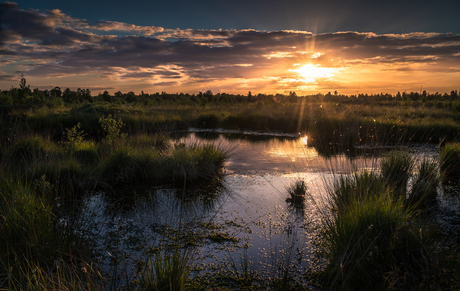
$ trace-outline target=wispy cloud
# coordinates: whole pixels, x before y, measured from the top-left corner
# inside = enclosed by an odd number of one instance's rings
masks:
[[[2,23],[0,34],[0,64],[4,71],[0,76],[0,81],[11,81],[15,71],[20,71],[37,82],[41,79],[74,76],[98,75],[100,82],[107,82],[107,87],[117,87],[117,82],[123,80],[144,80],[143,84],[151,87],[141,88],[147,92],[157,89],[191,90],[196,91],[209,87],[215,91],[239,92],[248,89],[261,92],[291,91],[310,92],[339,89],[350,92],[359,85],[381,91],[408,90],[423,83],[424,87],[429,87],[430,74],[436,74],[436,81],[441,74],[443,78],[440,86],[457,86],[460,75],[460,35],[432,33],[389,34],[381,35],[373,33],[344,32],[317,34],[301,31],[217,30],[169,29],[152,26],[140,26],[113,21],[101,21],[94,23],[71,17],[58,10],[41,11],[32,9],[24,10],[12,2],[0,3]],[[300,71],[306,65],[327,70],[334,73],[316,77]],[[140,85],[132,90],[140,89]]]

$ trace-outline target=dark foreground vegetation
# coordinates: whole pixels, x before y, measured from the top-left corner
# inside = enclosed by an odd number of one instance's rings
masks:
[[[369,172],[357,173],[351,176],[343,176],[330,188],[328,203],[332,212],[325,219],[325,223],[321,231],[319,247],[328,263],[326,268],[319,275],[324,288],[330,290],[457,290],[460,286],[460,275],[458,269],[460,258],[459,247],[454,238],[440,237],[436,226],[431,218],[436,210],[437,188],[440,182],[448,183],[446,173],[453,169],[446,158],[441,158],[440,163],[444,169],[439,172],[438,165],[435,161],[422,160],[417,169],[409,154],[402,152],[391,152],[382,161],[379,173]],[[451,147],[458,147],[458,143],[445,148],[442,153],[443,157],[452,155]],[[408,192],[407,184],[411,177],[414,183]],[[458,158],[454,169],[459,170]]]
[[[443,290],[460,288],[458,245],[450,245],[436,236],[436,230],[430,223],[430,213],[434,208],[439,183],[459,183],[460,147],[455,141],[460,133],[460,97],[455,90],[451,94],[405,93],[392,96],[388,94],[349,96],[334,94],[309,96],[283,95],[242,95],[213,94],[209,91],[199,95],[165,94],[103,93],[93,97],[88,90],[62,91],[57,87],[49,91],[31,90],[23,78],[19,87],[0,92],[0,228],[2,235],[0,242],[0,290],[114,290],[123,287],[112,284],[115,279],[101,269],[92,248],[92,240],[82,234],[86,224],[78,214],[81,201],[87,196],[99,191],[115,194],[117,187],[143,184],[157,186],[165,183],[184,188],[221,179],[225,153],[210,144],[189,146],[172,142],[166,133],[191,128],[219,128],[290,132],[307,132],[310,142],[318,144],[327,150],[352,152],[357,145],[376,143],[395,144],[403,142],[445,142],[439,163],[424,161],[416,169],[410,157],[404,152],[391,153],[382,161],[379,173],[367,172],[342,177],[330,188],[327,213],[319,230],[318,257],[325,260],[326,268],[308,276],[326,290],[425,289]],[[138,266],[124,282],[124,289],[151,290],[224,289],[208,277],[192,282],[189,277],[193,263],[191,254],[183,247],[158,253]],[[247,267],[232,277],[213,274],[220,282],[231,281],[232,289],[251,290],[258,289],[291,290],[309,288],[291,284],[287,277],[267,283],[260,280]],[[287,201],[297,206],[305,203],[307,190],[303,182],[299,181],[288,190],[290,197]],[[414,172],[413,185],[408,188],[408,183]]]

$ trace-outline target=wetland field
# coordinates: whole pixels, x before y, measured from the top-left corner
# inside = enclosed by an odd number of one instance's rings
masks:
[[[286,95],[232,95],[208,92],[197,94],[102,94],[92,97],[88,91],[32,90],[22,87],[0,92],[0,221],[0,290],[352,290],[454,290],[460,288],[460,222],[460,97],[455,90],[448,94],[413,93],[348,96],[336,94],[306,96]]]

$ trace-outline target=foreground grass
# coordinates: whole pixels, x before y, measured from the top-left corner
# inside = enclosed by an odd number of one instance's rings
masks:
[[[405,190],[413,164],[412,160],[407,154],[400,152],[393,152],[383,159],[380,174],[367,172],[356,174],[350,177],[342,176],[329,191],[328,202],[332,214],[326,217],[320,233],[319,254],[329,262],[320,276],[324,290],[398,290],[458,288],[460,278],[454,267],[460,262],[460,258],[456,247],[447,251],[437,245],[434,228],[419,214],[430,209],[436,199],[436,190],[439,180],[435,165],[425,160],[421,164],[411,191],[407,196]]]
[[[85,289],[95,285],[96,274],[91,266],[91,254],[89,242],[75,233],[82,228],[78,220],[73,220],[63,224],[59,218],[59,212],[45,189],[37,193],[32,187],[13,178],[0,175],[0,197],[1,215],[0,226],[2,230],[2,238],[0,242],[0,287],[9,290],[70,290]]]

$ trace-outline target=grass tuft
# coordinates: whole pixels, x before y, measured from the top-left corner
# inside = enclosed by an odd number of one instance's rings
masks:
[[[420,165],[418,169],[418,175],[415,182],[409,197],[408,201],[409,205],[414,205],[426,208],[433,204],[436,200],[437,194],[437,187],[440,181],[438,167],[436,163],[427,160],[423,160]]]
[[[407,152],[397,151],[393,151],[388,154],[381,162],[381,173],[385,181],[390,187],[392,189],[395,196],[405,197],[407,190],[407,184],[412,172],[414,165],[413,161],[411,157]]]
[[[409,223],[413,213],[405,207],[403,198],[395,199],[391,191],[377,175],[365,172],[349,178],[342,177],[336,184],[330,196],[329,205],[334,210],[330,217],[326,219],[324,227],[321,231],[323,255],[329,262],[322,275],[324,287],[328,290],[349,290],[386,289],[390,283],[384,274],[394,274],[390,281],[399,280],[399,275],[407,273],[415,276],[428,267],[425,258],[427,254],[421,239],[421,235],[416,225]]]
[[[181,291],[185,289],[186,282],[191,271],[190,262],[190,254],[186,251],[178,251],[178,250],[170,254],[158,255],[151,261],[150,260],[141,276],[141,286],[143,290],[150,291],[159,291],[163,290],[176,291]]]
[[[442,148],[440,165],[441,177],[443,183],[460,183],[460,143],[447,143],[443,149]]]
[[[285,188],[290,196],[290,197],[286,199],[286,202],[288,202],[292,203],[297,206],[302,206],[305,200],[305,196],[307,191],[307,187],[305,181],[300,179],[298,179],[293,183],[289,186]]]

